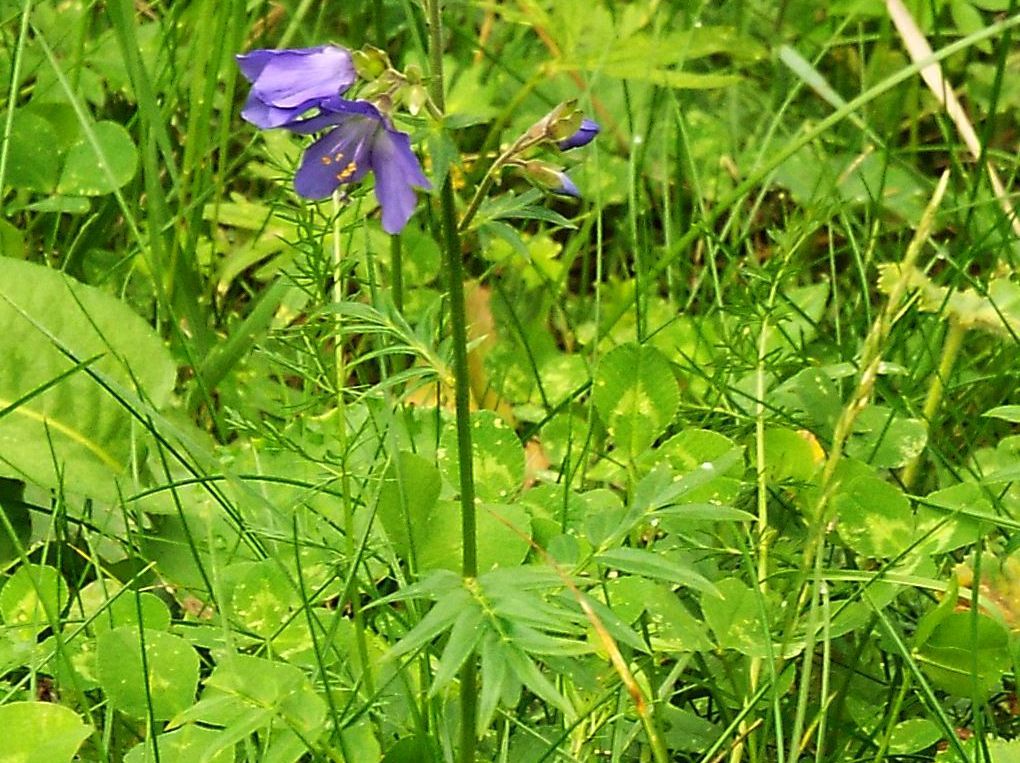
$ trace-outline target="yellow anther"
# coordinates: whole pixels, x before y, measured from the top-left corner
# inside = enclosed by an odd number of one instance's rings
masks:
[[[333,163],[329,156],[323,156],[321,159],[322,164],[327,166]]]
[[[337,179],[342,182],[350,178],[357,170],[357,163],[351,160],[340,173],[336,174]]]

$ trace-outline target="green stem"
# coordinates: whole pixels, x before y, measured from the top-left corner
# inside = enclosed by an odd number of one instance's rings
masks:
[[[348,563],[352,566],[349,602],[354,623],[356,649],[361,663],[363,683],[369,696],[375,695],[372,665],[369,659],[363,615],[360,608],[360,587],[355,567],[359,557],[355,535],[354,509],[351,497],[350,472],[345,462],[341,469],[341,485],[343,509],[344,533],[346,538]],[[336,388],[338,426],[337,435],[342,457],[345,461],[349,451],[349,441],[347,427],[345,392],[347,373],[342,331],[342,313],[336,312],[335,354]],[[340,224],[340,204],[339,191],[334,191],[333,198],[332,264],[334,268],[333,299],[336,304],[342,303],[345,295]]]
[[[466,315],[460,241],[453,188],[448,174],[440,191],[442,235],[450,302],[450,317],[454,354],[455,402],[463,544],[462,573],[466,580],[477,576],[476,515],[470,420],[470,392],[467,353]],[[462,763],[474,763],[476,746],[477,704],[477,667],[475,657],[469,657],[460,672],[461,744],[459,758]],[[427,0],[429,35],[430,81],[431,97],[440,112],[445,112],[445,101],[442,58],[443,54],[443,36],[441,14],[441,0]]]
[[[951,374],[966,334],[967,329],[957,320],[951,319],[944,342],[939,367],[930,380],[928,392],[923,409],[922,418],[929,430],[942,402],[946,382]],[[903,487],[909,491],[913,486],[916,480],[922,457],[920,453],[908,463],[902,474]]]
[[[402,253],[401,240],[399,236],[390,236],[391,282],[392,298],[393,304],[397,311],[402,313],[404,305],[404,291],[402,261]]]

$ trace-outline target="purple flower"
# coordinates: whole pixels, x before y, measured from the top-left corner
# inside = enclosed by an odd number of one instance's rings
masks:
[[[356,75],[351,55],[346,49],[329,45],[302,49],[256,50],[235,57],[242,73],[252,84],[251,92],[241,114],[244,119],[263,129],[283,126],[326,99],[337,96],[355,83]]]
[[[416,205],[415,187],[429,190],[431,186],[410,146],[409,136],[392,128],[387,120],[374,105],[365,101],[350,101],[335,97],[318,103],[322,113],[307,119],[287,123],[281,126],[305,135],[336,126],[307,149],[295,176],[295,189],[302,197],[320,199],[330,196],[341,184],[359,182],[370,169],[375,175],[375,194],[382,210],[382,227],[388,234],[398,233],[408,221]]]
[[[567,150],[585,145],[592,141],[600,131],[600,127],[595,121],[586,118],[582,120],[580,127],[574,134],[558,142],[557,145],[561,150]]]

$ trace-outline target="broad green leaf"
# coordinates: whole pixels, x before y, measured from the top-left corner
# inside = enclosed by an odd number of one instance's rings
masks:
[[[492,501],[504,501],[518,492],[523,485],[525,464],[523,447],[514,431],[494,411],[477,411],[471,415],[471,429],[475,488],[478,499]],[[444,430],[441,440],[438,461],[450,483],[455,486],[459,485],[459,456],[456,429],[451,425]]]
[[[67,586],[59,571],[49,566],[31,564],[20,566],[5,583],[0,591],[0,617],[7,628],[31,638],[52,625],[51,618],[58,618],[68,598]]]
[[[774,314],[766,329],[765,351],[771,353],[778,349],[785,349],[795,353],[814,338],[817,333],[817,326],[822,316],[829,297],[830,288],[827,281],[786,290],[782,294],[782,301],[778,304]]]
[[[837,530],[845,543],[862,556],[874,558],[894,558],[904,552],[917,540],[915,519],[907,498],[899,488],[881,479],[865,476],[842,485],[832,500],[832,506],[838,518]]]
[[[684,710],[666,702],[660,709],[663,726],[663,737],[669,749],[698,754],[712,746],[720,737],[723,729],[691,710]]]
[[[146,628],[158,630],[169,630],[171,614],[165,602],[155,594],[146,591],[140,592],[126,588],[121,582],[112,579],[94,580],[77,593],[74,603],[77,612],[80,604],[80,613],[83,618],[91,620],[91,628],[97,632],[127,625],[137,626],[141,624]]]
[[[891,409],[873,405],[863,410],[856,421],[853,435],[847,443],[847,454],[879,468],[898,468],[904,466],[923,451],[927,441],[927,428],[922,420],[900,417]]]
[[[124,763],[155,763],[171,760],[175,763],[232,763],[235,759],[233,745],[218,749],[209,754],[211,748],[217,746],[221,731],[190,724],[156,736],[156,744],[159,754],[158,760],[153,751],[152,741],[141,742],[124,756]]]
[[[208,747],[207,754],[211,755],[245,740],[253,733],[260,732],[264,739],[268,737],[268,749],[262,759],[282,763],[293,763],[308,753],[309,745],[317,740],[325,730],[327,708],[325,700],[321,697],[301,670],[289,664],[243,654],[228,654],[223,657],[207,681],[201,699],[174,718],[169,725],[178,726],[192,722],[221,728],[221,734]]]
[[[962,747],[967,756],[966,760],[960,757],[953,747],[938,752],[935,757],[936,763],[972,763],[979,760],[991,763],[1020,763],[1020,740],[1016,739],[1008,740],[985,736],[984,738],[971,738],[962,742]]]
[[[85,133],[69,150],[56,189],[58,193],[69,195],[96,196],[106,194],[122,187],[132,180],[137,169],[138,157],[136,148],[126,129],[117,123],[101,120],[90,127],[96,144]]]
[[[59,642],[56,636],[48,636],[39,647],[44,654],[53,655],[47,664],[46,671],[53,675],[59,685],[74,686],[83,691],[99,688],[96,658],[96,640],[84,632],[76,625],[65,625],[61,632]]]
[[[131,477],[136,459],[144,455],[143,430],[121,403],[88,374],[98,374],[129,393],[137,389],[158,408],[168,403],[175,378],[175,365],[158,335],[124,303],[96,288],[82,284],[57,271],[36,264],[0,258],[0,355],[4,360],[4,373],[0,374],[0,471],[41,485],[112,500],[118,499],[115,479]]]
[[[931,636],[915,654],[917,660],[935,685],[957,697],[970,698],[976,693],[978,698],[986,698],[1000,689],[1003,675],[1012,669],[1007,630],[1004,626],[986,615],[970,612],[954,612],[947,615],[935,628]]]
[[[439,763],[440,759],[428,737],[424,736],[403,737],[389,748],[379,763]],[[483,727],[488,728],[487,722]]]
[[[482,573],[494,567],[514,567],[524,560],[530,547],[531,519],[521,504],[479,503],[476,508],[478,569]],[[460,501],[440,501],[430,516],[417,557],[419,570],[444,569],[460,571],[463,550]]]
[[[969,512],[991,516],[995,514],[987,489],[975,483],[965,482],[928,494],[924,499],[924,505],[918,507],[916,517],[919,535],[929,535],[922,548],[928,553],[943,553],[976,543],[991,530],[992,524],[986,524],[983,530],[981,521],[969,516]]]
[[[554,538],[562,533],[577,535],[581,531],[587,506],[583,497],[561,485],[543,484],[522,493],[521,502],[531,514],[535,541],[544,548]]]
[[[842,402],[838,389],[829,374],[818,368],[808,368],[799,372],[785,381],[767,394],[767,402],[777,408],[794,415],[797,421],[821,436],[830,436],[833,428],[842,411]]]
[[[766,657],[768,653],[767,642],[768,635],[761,618],[762,608],[768,615],[773,605],[771,600],[758,601],[765,594],[753,590],[736,578],[718,580],[717,588],[721,596],[703,595],[699,601],[706,624],[711,628],[719,648],[732,649],[749,656]],[[797,654],[801,648],[795,644],[787,644],[784,652],[778,644],[773,644],[773,655],[787,657]]]
[[[430,461],[412,453],[401,451],[396,456],[383,478],[378,497],[377,514],[381,523],[397,554],[407,559],[416,558],[416,552],[424,543],[431,530],[431,515],[435,511],[442,484],[439,470]]]
[[[16,110],[7,148],[8,163],[6,169],[5,182],[16,188],[45,193],[53,192],[59,176],[60,153],[53,149],[58,143],[57,133],[50,121],[32,111]]]
[[[669,363],[659,350],[649,345],[625,344],[614,349],[601,360],[593,385],[592,398],[596,408],[605,423],[622,458],[632,460],[645,451],[664,431],[675,415],[679,402],[679,390]]]
[[[914,267],[904,272],[899,264],[881,265],[878,286],[884,294],[889,294],[902,278],[909,290],[917,292],[919,310],[938,313],[946,320],[951,318],[966,328],[975,328],[998,334],[1011,341],[1020,330],[1020,286],[1007,278],[994,278],[988,284],[986,290],[969,289],[955,290],[938,285],[921,269]]]
[[[612,610],[626,622],[632,624],[644,613],[643,627],[647,629],[653,648],[673,652],[681,652],[709,650],[712,646],[703,623],[684,607],[677,594],[667,586],[632,574],[608,580],[604,585]]]
[[[90,729],[73,710],[58,704],[46,702],[11,702],[0,707],[0,728],[3,732],[3,743],[0,749],[0,763],[70,763],[81,744],[89,735]]]
[[[231,613],[245,629],[264,637],[269,637],[277,632],[293,610],[299,605],[298,595],[278,561],[271,559],[237,565],[232,581],[229,598]]]
[[[1020,423],[1020,405],[1004,405],[995,407],[985,412],[983,416],[1001,419],[1013,423]]]
[[[915,718],[899,722],[893,729],[889,744],[889,752],[894,755],[908,755],[920,752],[938,743],[943,737],[943,732],[940,726],[928,718]]]
[[[810,482],[819,470],[824,460],[824,454],[811,436],[783,428],[769,428],[764,434],[765,465],[768,476],[774,482],[794,481],[799,483]]]
[[[155,719],[169,719],[194,702],[198,680],[199,660],[194,648],[182,638],[163,631],[144,629],[133,626],[122,626],[100,633],[97,637],[97,660],[99,681],[113,707],[134,718],[147,718],[150,711]],[[142,644],[143,639],[145,649],[143,670]]]

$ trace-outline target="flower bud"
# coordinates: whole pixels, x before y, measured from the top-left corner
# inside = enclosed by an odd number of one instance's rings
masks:
[[[564,139],[558,141],[557,145],[560,150],[567,150],[585,145],[592,141],[600,131],[600,127],[597,123],[590,119],[583,119],[576,131]]]
[[[580,198],[580,193],[576,186],[566,174],[565,172],[545,162],[537,160],[522,161],[518,165],[527,176],[536,183],[553,193]]]
[[[408,110],[412,116],[417,116],[423,109],[426,103],[428,96],[427,92],[424,86],[420,84],[413,84],[407,90],[405,96]]]
[[[576,107],[576,99],[570,99],[558,105],[530,128],[527,133],[528,138],[535,140],[562,140],[573,134],[579,128],[583,115]]]
[[[404,71],[404,76],[407,81],[412,84],[420,84],[423,79],[423,73],[421,68],[417,63],[412,63],[407,65]]]
[[[377,78],[391,66],[386,52],[371,45],[366,45],[361,50],[353,51],[352,55],[356,71],[362,79],[373,80]]]

